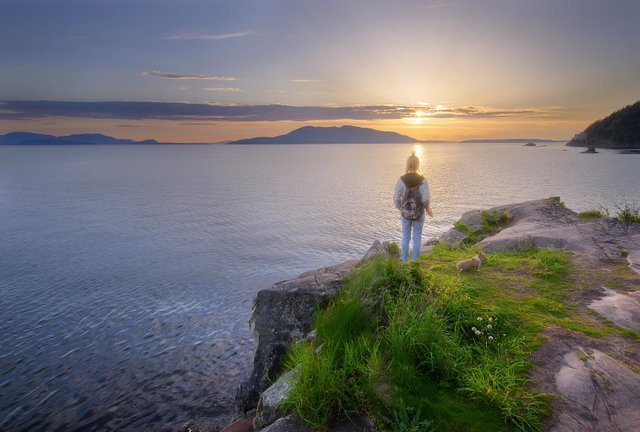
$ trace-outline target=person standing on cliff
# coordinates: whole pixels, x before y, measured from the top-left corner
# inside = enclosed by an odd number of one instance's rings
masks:
[[[413,151],[407,160],[405,174],[400,177],[396,183],[394,195],[394,203],[396,208],[400,210],[401,214],[402,232],[402,241],[401,246],[403,263],[409,260],[409,245],[411,239],[413,243],[412,257],[414,261],[418,259],[420,253],[421,239],[423,227],[425,219],[425,212],[432,218],[433,214],[429,206],[430,196],[429,188],[427,179],[419,173],[419,159]]]

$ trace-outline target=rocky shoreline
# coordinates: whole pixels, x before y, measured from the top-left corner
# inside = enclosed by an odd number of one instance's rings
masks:
[[[560,329],[549,328],[543,334],[547,341],[532,355],[533,368],[530,373],[532,385],[541,391],[555,395],[554,413],[545,428],[550,431],[634,431],[640,423],[640,342],[617,338],[598,339]],[[311,430],[292,416],[283,416],[278,407],[295,377],[290,371],[281,376],[284,358],[291,343],[313,337],[313,311],[326,305],[342,286],[342,280],[362,261],[352,260],[340,264],[307,272],[293,279],[275,283],[272,288],[259,292],[255,298],[250,324],[257,343],[251,377],[239,386],[236,399],[241,418],[222,430],[226,432],[255,430],[267,432]],[[471,239],[485,252],[526,250],[532,247],[562,249],[572,252],[579,266],[598,266],[606,271],[608,266],[626,264],[636,273],[640,275],[640,224],[626,224],[610,218],[581,221],[577,214],[563,205],[557,197],[497,207],[488,211],[494,214],[509,214],[508,222],[497,232],[486,233],[478,238],[471,238],[468,232],[479,232],[483,225],[483,213],[478,210],[465,213],[455,226],[437,240],[455,247]],[[594,281],[574,299],[578,307],[585,308],[585,320],[592,314],[629,330],[640,332],[640,277],[606,288],[603,281]],[[372,424],[363,418],[331,426],[331,431],[352,431],[373,430]],[[377,256],[393,254],[396,248],[376,240],[362,260]],[[422,253],[428,252],[435,241],[422,247]]]

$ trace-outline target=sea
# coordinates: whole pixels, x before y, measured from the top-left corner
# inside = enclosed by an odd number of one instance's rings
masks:
[[[465,211],[554,196],[576,211],[602,207],[614,213],[626,205],[640,205],[640,156],[604,150],[592,155],[559,143],[529,147],[513,143],[431,143],[427,144],[323,145],[0,146],[0,431],[172,431],[190,419],[205,421],[234,410],[235,387],[249,374],[255,344],[248,325],[254,294],[274,283],[312,269],[361,257],[375,239],[400,241],[400,219],[392,202],[393,188],[412,150],[421,158],[421,170],[429,181],[434,217],[426,222],[422,240],[438,238]]]

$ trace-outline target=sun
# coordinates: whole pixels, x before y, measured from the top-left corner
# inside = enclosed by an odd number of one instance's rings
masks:
[[[407,117],[403,118],[403,122],[404,121],[411,124],[422,124],[429,120],[426,112],[422,110],[418,109],[414,113],[412,117]]]

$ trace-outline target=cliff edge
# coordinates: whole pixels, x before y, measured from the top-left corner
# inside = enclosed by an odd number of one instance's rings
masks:
[[[466,212],[450,231],[441,236],[439,244],[455,248],[465,244],[476,250],[482,249],[489,257],[504,251],[525,252],[534,248],[560,249],[571,252],[571,288],[564,300],[580,320],[596,328],[610,326],[609,330],[593,335],[560,325],[549,325],[539,333],[545,341],[531,353],[529,379],[532,388],[542,393],[553,395],[552,414],[543,426],[546,431],[635,431],[640,423],[640,290],[640,224],[627,224],[611,218],[582,221],[577,214],[563,205],[557,197],[502,206],[487,210]],[[269,405],[270,386],[274,383],[281,389],[293,385],[275,381],[283,371],[284,356],[292,343],[313,337],[313,317],[316,310],[323,307],[340,291],[345,276],[351,273],[361,261],[356,260],[305,273],[296,278],[275,284],[271,289],[260,291],[255,299],[251,322],[257,345],[252,376],[240,386],[237,396],[238,408],[245,413],[258,405],[259,422],[254,421],[255,430],[273,431],[292,430],[307,430],[299,421]],[[364,258],[394,255],[395,249],[391,244],[375,242]],[[339,425],[330,430],[373,430],[372,422],[358,420],[349,426]],[[511,269],[501,269],[495,264],[486,272],[519,271]],[[423,253],[428,253],[434,246],[423,247]],[[295,375],[287,374],[287,380],[295,380]]]

